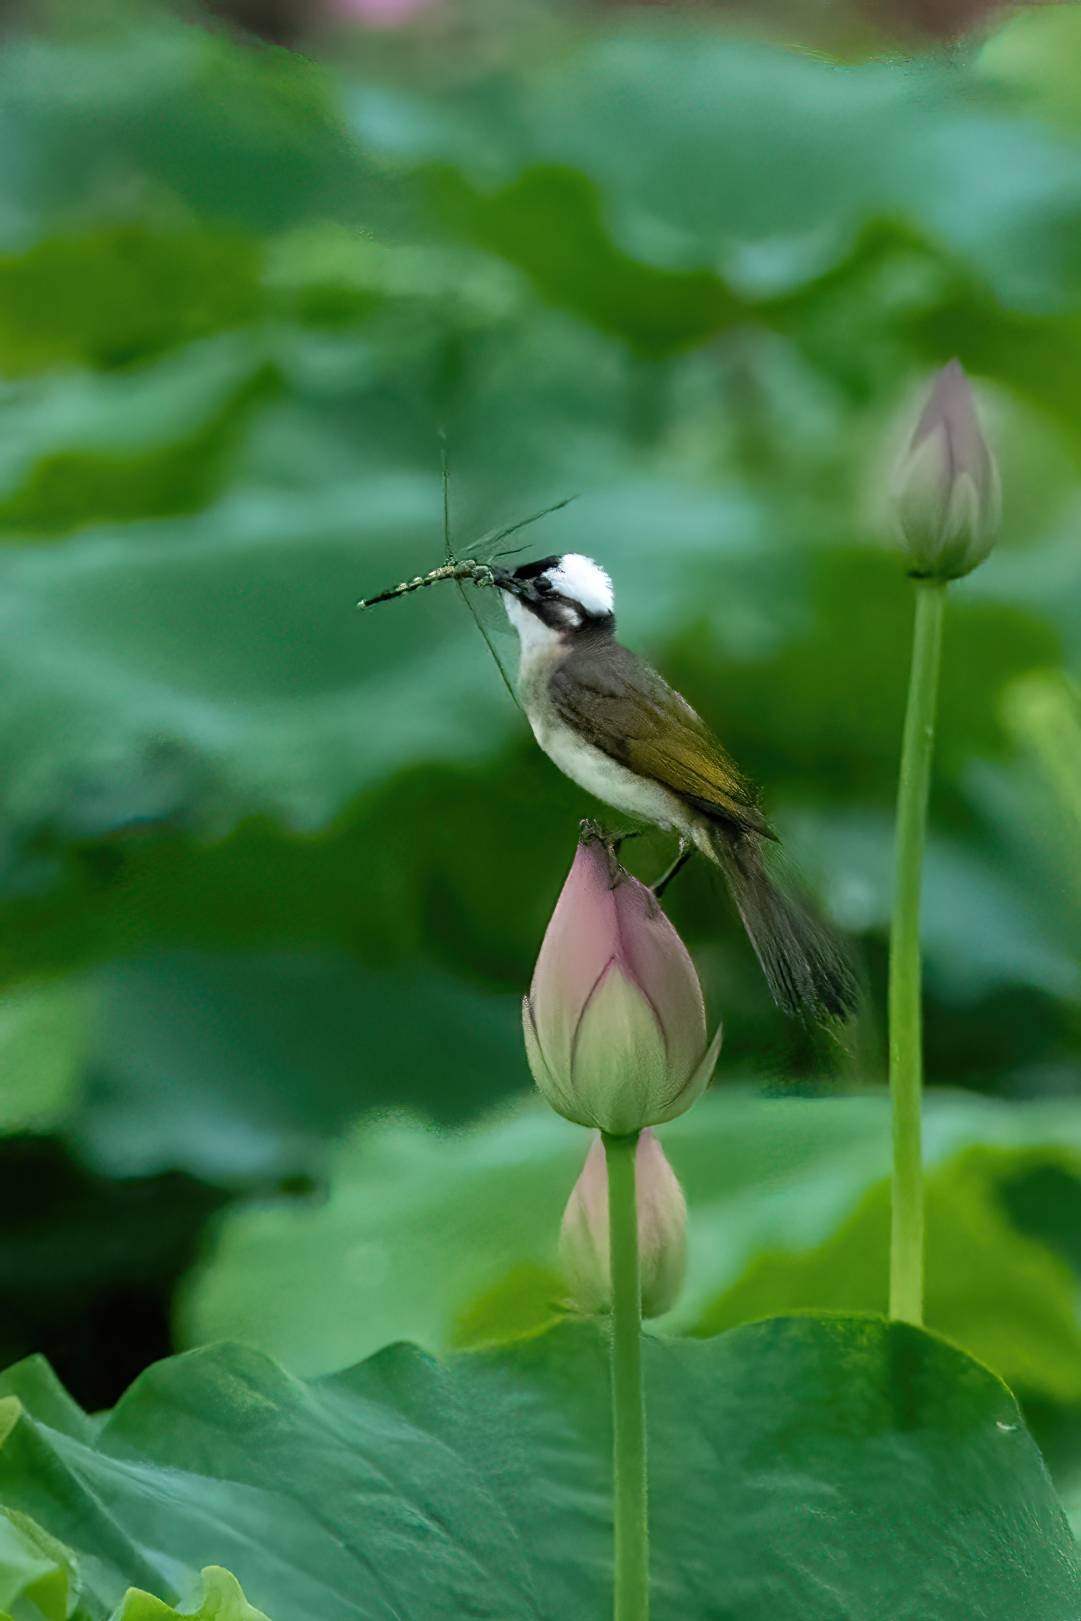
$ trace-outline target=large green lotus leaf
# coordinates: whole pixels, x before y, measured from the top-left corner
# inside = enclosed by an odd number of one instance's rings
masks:
[[[412,426],[410,450],[431,469],[437,462],[434,406],[423,398],[440,353],[465,339],[479,352],[494,332],[510,343],[527,312],[537,339],[545,317],[524,302],[520,281],[495,260],[469,249],[427,250],[360,239],[343,227],[292,231],[275,242],[272,256],[254,237],[179,237],[151,221],[140,227],[50,239],[20,255],[0,262],[0,371],[35,373],[0,387],[0,529],[9,541],[203,508],[236,476],[281,487],[297,469],[302,485],[355,484],[372,455],[380,472],[403,455],[394,430]],[[460,411],[453,414],[456,487],[464,435]],[[516,472],[497,441],[494,460],[513,491]],[[582,332],[574,351],[578,363],[604,340]],[[401,409],[401,394],[417,397],[415,421]],[[329,392],[337,397],[339,412],[331,419],[322,412]],[[469,379],[484,371],[479,355],[470,354]],[[388,369],[395,374],[397,394],[384,386]],[[234,286],[219,269],[218,260],[232,268]],[[69,325],[50,319],[59,309]]]
[[[1081,1324],[1077,1316],[1077,1271],[1040,1236],[1029,1236],[1010,1219],[1009,1190],[1058,1166],[1072,1188],[1081,1188],[1081,1156],[1076,1151],[1061,1162],[1054,1151],[985,1149],[974,1147],[932,1170],[926,1184],[927,1259],[925,1321],[995,1369],[1021,1395],[1081,1410]],[[698,1329],[707,1334],[784,1309],[885,1310],[889,1269],[890,1197],[888,1183],[872,1187],[827,1241],[811,1250],[772,1246],[753,1258],[740,1278],[701,1313]]]
[[[211,1566],[202,1571],[201,1592],[188,1604],[176,1608],[146,1593],[131,1589],[126,1595],[110,1621],[269,1621],[267,1616],[247,1603],[240,1585],[231,1573],[219,1567]]]
[[[182,229],[129,223],[45,238],[21,253],[0,254],[0,375],[16,377],[78,365],[109,371],[144,362],[160,353],[255,320],[262,311],[261,260],[256,241],[244,233],[194,225]]]
[[[221,1346],[150,1368],[103,1423],[81,1440],[36,1416],[37,1368],[28,1364],[9,1373],[9,1428],[0,1455],[0,1491],[79,1553],[91,1618],[107,1614],[127,1582],[166,1592],[189,1583],[191,1567],[226,1560],[254,1602],[280,1621],[470,1616],[491,1621],[602,1614],[608,1603],[610,1477],[605,1338],[593,1325],[574,1325],[503,1348],[437,1361],[399,1345],[339,1375],[304,1384],[255,1351]],[[928,1333],[869,1317],[801,1317],[760,1323],[707,1342],[645,1343],[650,1428],[653,1598],[657,1621],[745,1620],[954,1621],[959,1601],[986,1621],[1061,1621],[1081,1604],[1081,1578],[1075,1546],[1039,1456],[1006,1389],[982,1367]]]
[[[435,245],[358,235],[336,220],[325,220],[273,236],[267,244],[266,283],[276,310],[315,328],[346,333],[386,301],[397,301],[417,319],[433,313],[428,307],[442,302],[450,306],[443,312],[448,324],[464,320],[477,334],[489,322],[524,310],[521,279],[487,257],[447,242]]]
[[[317,1206],[284,1201],[232,1210],[223,1220],[216,1245],[182,1297],[180,1328],[189,1343],[236,1337],[258,1345],[301,1372],[327,1371],[400,1337],[437,1348],[500,1339],[552,1319],[565,1295],[555,1253],[560,1214],[588,1146],[588,1135],[537,1108],[445,1136],[406,1122],[369,1124],[341,1148],[331,1172],[328,1198]],[[719,1297],[737,1302],[723,1324],[796,1306],[884,1307],[883,1211],[889,1158],[889,1116],[885,1098],[769,1099],[716,1090],[687,1116],[665,1128],[662,1139],[690,1200],[690,1257],[685,1295],[665,1326],[685,1329],[710,1321]],[[1074,1321],[1074,1275],[1046,1244],[1028,1237],[997,1203],[1000,1187],[1029,1173],[1032,1155],[1081,1179],[1081,1131],[1072,1108],[1054,1105],[1004,1106],[964,1097],[930,1099],[926,1139],[933,1189],[929,1319],[1038,1396],[1080,1401],[1081,1331]],[[980,1156],[964,1157],[974,1142],[989,1145]],[[869,1258],[857,1268],[851,1258],[863,1245]]]
[[[1077,263],[1063,216],[1075,219],[1081,203],[1073,146],[967,98],[940,59],[900,59],[844,68],[812,54],[675,29],[626,29],[595,39],[574,61],[544,75],[530,109],[534,150],[592,175],[602,187],[620,228],[659,253],[666,228],[686,237],[667,237],[670,255],[691,240],[727,254],[749,284],[788,286],[843,247],[866,218],[902,216],[978,267],[1003,299],[1033,298],[1035,273],[1052,289],[1071,283]],[[1050,227],[1038,241],[1010,242],[1006,220],[1021,215]],[[658,71],[684,87],[678,114],[655,90]],[[1036,150],[1041,151],[1039,183],[1029,184]],[[759,113],[764,101],[776,111],[764,125]],[[927,188],[926,174],[934,171],[940,184]]]
[[[490,718],[509,702],[487,667],[467,615],[450,599],[402,620],[389,611],[361,623],[354,604],[369,580],[383,583],[400,572],[394,551],[431,556],[439,497],[437,481],[387,478],[381,488],[338,492],[337,514],[308,512],[306,526],[249,496],[201,528],[157,528],[151,546],[102,536],[62,555],[54,548],[7,555],[0,564],[5,579],[1,734],[9,755],[21,755],[21,769],[5,777],[5,814],[18,825],[37,818],[70,839],[133,823],[225,829],[243,815],[266,811],[299,827],[325,823],[349,795],[419,757],[472,757],[486,748]]]
[[[43,1132],[60,1126],[75,1104],[86,1050],[90,998],[84,986],[67,982],[57,985],[24,986],[0,996],[0,1135],[16,1132]]]
[[[89,1616],[101,1613],[95,1595],[89,1594],[87,1606],[77,1602],[80,1588],[75,1557],[67,1547],[18,1510],[0,1509],[0,1621],[88,1621]],[[248,1604],[234,1575],[213,1565],[202,1571],[195,1598],[177,1608],[143,1591],[128,1589],[109,1621],[269,1621],[265,1615]],[[45,1424],[51,1422],[47,1396],[34,1418]],[[10,1407],[4,1418],[10,1422]]]
[[[74,1563],[66,1549],[26,1515],[10,1509],[0,1509],[0,1621],[67,1621],[75,1594]]]
[[[724,711],[712,716],[739,757],[759,756],[759,775],[797,782],[808,799],[821,796],[826,782],[832,801],[851,795],[865,806],[869,799],[891,809],[912,631],[913,600],[901,583],[896,557],[880,546],[833,541],[802,560],[794,536],[782,548],[798,570],[780,582],[776,593],[785,633],[742,648],[719,616],[702,615],[702,635],[677,639],[672,674],[709,706],[709,694],[723,695]],[[981,599],[961,585],[950,598],[936,754],[936,782],[957,779],[973,755],[1004,755],[1008,747],[995,702],[1014,678],[1061,662],[1061,641],[1046,612],[1053,585],[1031,609],[1016,591],[1003,593],[1006,600]],[[824,625],[844,626],[844,648],[826,651],[821,639]],[[736,683],[754,699],[746,704],[732,695]],[[765,583],[759,579],[759,609]]]
[[[0,465],[0,532],[10,541],[56,536],[104,522],[127,522],[198,510],[216,496],[227,479],[235,449],[256,409],[280,392],[280,375],[258,345],[229,339],[187,346],[179,356],[140,368],[136,375],[74,372],[8,388],[0,396],[0,424],[5,440]]]
[[[115,371],[107,368],[67,367],[5,385],[0,393],[0,422],[4,431],[0,453],[0,487],[9,505],[33,477],[35,467],[69,453],[133,463],[161,446],[194,435],[210,416],[222,411],[270,353],[270,345],[258,343],[250,332],[230,332],[183,344],[176,352],[156,357],[150,347],[137,368]],[[103,515],[90,509],[84,514],[86,525]],[[72,265],[72,280],[77,274],[78,258]],[[5,534],[6,540],[20,540],[18,535]]]
[[[1073,92],[1071,67],[1081,46],[1081,16],[1073,7],[1053,7],[1016,13],[1005,18],[983,44],[978,63],[981,76],[1024,97],[1025,105],[1046,122],[1058,122],[1075,134],[1081,129],[1081,109]]]
[[[602,200],[586,177],[571,168],[532,168],[493,197],[472,188],[455,176],[444,176],[441,191],[442,205],[449,218],[479,246],[529,271],[545,301],[578,314],[613,336],[629,336],[641,352],[662,355],[699,342],[735,323],[747,311],[719,277],[704,269],[669,270],[636,261],[613,244],[604,220]]]
[[[0,65],[0,97],[4,110],[1,230],[18,237],[77,211],[113,218],[126,211],[118,194],[118,175],[141,180],[143,208],[162,202],[175,217],[193,216],[242,228],[270,229],[357,211],[362,203],[369,222],[384,203],[386,185],[366,183],[363,166],[340,129],[331,79],[305,57],[281,51],[251,49],[223,31],[196,27],[160,13],[148,19],[119,18],[113,28],[90,19],[86,31],[48,38],[30,35],[11,41]]]
[[[405,169],[424,160],[456,169],[457,224],[526,269],[546,295],[644,344],[702,337],[738,316],[744,300],[784,302],[849,259],[872,223],[901,219],[929,248],[963,266],[1008,306],[1056,308],[1072,292],[1077,265],[1075,239],[1081,197],[1072,142],[1011,116],[1003,99],[985,92],[979,101],[933,58],[844,67],[806,53],[727,38],[717,30],[637,24],[582,35],[567,49],[503,77],[426,98],[376,84],[357,86],[349,106],[364,148]],[[604,299],[593,271],[606,258],[620,286],[614,299]],[[678,277],[685,277],[682,328],[672,322]],[[657,95],[658,76],[685,89],[679,100]],[[540,225],[551,209],[558,209],[559,230]],[[656,307],[640,296],[652,276]],[[468,200],[457,189],[462,175],[471,183]]]
[[[803,53],[748,43],[682,26],[651,30],[638,25],[583,38],[558,56],[442,95],[361,81],[349,101],[363,149],[396,166],[399,179],[422,163],[431,166],[438,204],[448,227],[523,270],[546,302],[572,311],[648,355],[669,354],[729,330],[772,327],[855,401],[869,389],[896,387],[899,334],[913,360],[932,365],[952,351],[1052,410],[1077,443],[1068,381],[1081,350],[1076,314],[1080,204],[1075,143],[1018,116],[1012,103],[929,60],[842,67]],[[658,71],[688,87],[679,101],[655,95]],[[764,103],[775,110],[766,128],[759,113]],[[656,376],[653,391],[662,396],[668,379]]]
[[[1004,696],[1003,706],[1006,722],[1019,747],[1032,754],[1060,809],[1061,816],[1039,831],[1051,831],[1059,839],[1068,839],[1075,853],[1081,846],[1081,697],[1075,682],[1058,673],[1042,672],[1015,684]]]
[[[974,1002],[998,988],[1028,986],[1073,1004],[1081,997],[1081,976],[1071,938],[1073,913],[1051,874],[1043,873],[1043,884],[1033,884],[1037,863],[1023,848],[1012,852],[1003,842],[965,840],[947,831],[929,836],[925,858],[924,940],[933,993],[947,1002]],[[809,860],[826,882],[837,918],[856,935],[874,929],[887,932],[891,909],[894,821],[886,812],[868,814],[837,807],[804,811],[779,821],[788,848]],[[1000,1052],[995,1062],[1005,1070],[1008,1054]]]
[[[416,1108],[448,1124],[486,1108],[494,1097],[529,1085],[522,1047],[519,997],[487,993],[437,970],[382,968],[324,952],[237,954],[172,953],[114,965],[95,979],[96,1015],[87,1048],[81,1105],[66,1121],[65,1135],[82,1158],[110,1176],[146,1175],[180,1166],[210,1182],[251,1186],[298,1174],[322,1174],[327,1148],[363,1109]]]

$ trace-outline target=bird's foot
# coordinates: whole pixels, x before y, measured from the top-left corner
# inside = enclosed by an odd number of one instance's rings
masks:
[[[675,859],[657,881],[651,886],[653,895],[659,900],[676,876],[693,856],[696,847],[681,836],[678,853]]]
[[[614,888],[624,881],[627,875],[619,859],[621,847],[627,840],[640,836],[644,829],[626,830],[618,833],[610,831],[593,818],[583,818],[580,824],[580,841],[584,843],[597,842],[604,848],[608,859],[610,887]]]

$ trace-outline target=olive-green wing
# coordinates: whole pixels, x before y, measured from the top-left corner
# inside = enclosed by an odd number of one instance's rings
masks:
[[[608,641],[572,652],[550,678],[549,694],[559,716],[609,757],[682,796],[707,815],[718,817],[767,837],[773,836],[758,806],[756,792],[694,709],[653,670],[619,643]]]

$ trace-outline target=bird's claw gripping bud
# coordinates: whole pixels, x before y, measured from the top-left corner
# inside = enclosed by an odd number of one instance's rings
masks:
[[[592,818],[583,818],[580,822],[579,838],[581,843],[595,842],[603,848],[607,856],[609,875],[609,887],[614,888],[628,876],[619,859],[622,845],[627,841],[640,836],[641,830],[630,830],[616,834],[608,830],[598,821]]]
[[[649,889],[621,868],[614,886],[605,845],[590,838],[580,844],[542,943],[529,996],[523,1002],[523,1022],[528,1059],[537,1086],[555,1111],[580,1124],[623,1136],[676,1117],[690,1107],[708,1084],[720,1049],[721,1031],[708,1041],[702,990],[687,950]]]
[[[686,1202],[679,1183],[654,1132],[646,1128],[639,1136],[636,1153],[636,1190],[642,1315],[647,1318],[661,1315],[676,1305],[686,1269]],[[607,1313],[611,1308],[611,1271],[610,1262],[607,1165],[603,1145],[599,1138],[594,1141],[566,1206],[560,1232],[560,1258],[574,1308],[587,1315]]]
[[[996,535],[1001,513],[1001,495],[997,468],[977,418],[971,388],[960,362],[954,359],[938,375],[894,476],[893,503],[900,541],[911,562],[910,572],[917,578],[947,581],[965,576],[988,555]]]

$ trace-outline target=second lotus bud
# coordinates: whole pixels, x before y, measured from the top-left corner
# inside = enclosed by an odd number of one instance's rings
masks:
[[[1001,498],[997,467],[980,426],[968,379],[959,361],[953,360],[938,374],[894,479],[894,507],[902,544],[911,559],[913,576],[946,582],[966,575],[986,557],[994,542],[1000,520]]]
[[[642,1131],[636,1148],[636,1191],[642,1315],[648,1318],[661,1315],[674,1307],[682,1286],[686,1264],[686,1202],[679,1183],[653,1130]],[[611,1308],[611,1270],[610,1266],[607,1163],[603,1144],[599,1138],[592,1145],[564,1213],[560,1235],[560,1257],[574,1306],[587,1315],[607,1313]]]
[[[720,1046],[721,1031],[709,1042],[701,986],[687,950],[650,890],[613,863],[603,845],[593,839],[581,843],[545,934],[523,1015],[528,1060],[538,1087],[554,1110],[580,1124],[622,1136],[671,1119],[689,1108],[709,1082]]]

